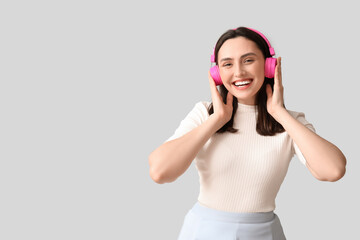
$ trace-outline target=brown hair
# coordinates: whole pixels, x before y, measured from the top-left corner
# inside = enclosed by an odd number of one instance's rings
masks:
[[[274,82],[274,78],[269,78],[265,77],[264,82],[257,94],[256,98],[256,102],[258,114],[256,128],[257,133],[264,136],[273,136],[277,133],[281,133],[285,131],[282,125],[275,120],[267,111],[267,103],[266,84],[270,84],[270,85],[273,90]],[[257,33],[247,28],[243,27],[238,28],[233,30],[229,30],[222,35],[219,39],[216,44],[214,53],[216,65],[218,62],[217,58],[219,50],[223,44],[226,40],[238,37],[244,37],[256,43],[257,47],[260,49],[264,56],[264,58],[271,57],[270,51],[268,46],[265,40]],[[238,104],[236,97],[233,97],[233,111],[231,119],[222,127],[216,133],[222,133],[227,131],[233,133],[239,131],[233,127],[233,123],[235,114],[237,110]],[[228,91],[224,85],[220,85],[219,90],[224,103],[226,103],[226,100]],[[209,115],[214,114],[213,104],[212,101],[208,108]],[[284,106],[285,109],[285,103]]]

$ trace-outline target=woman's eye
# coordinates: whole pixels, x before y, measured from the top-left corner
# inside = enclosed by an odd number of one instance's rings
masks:
[[[226,67],[230,67],[231,65],[231,63],[226,63],[222,66]]]
[[[243,62],[248,63],[255,61],[252,59],[247,59]]]

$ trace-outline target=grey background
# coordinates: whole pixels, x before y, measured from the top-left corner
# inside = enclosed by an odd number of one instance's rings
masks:
[[[269,39],[282,62],[285,104],[288,109],[303,112],[316,129],[318,134],[338,146],[348,159],[346,176],[336,183],[320,182],[294,157],[284,182],[277,197],[275,211],[281,219],[287,239],[354,239],[358,232],[359,196],[356,183],[360,181],[356,141],[359,134],[359,120],[358,108],[360,35],[357,30],[359,19],[356,5],[351,1],[332,3],[328,1],[261,1],[181,1],[130,1],[125,4],[118,1],[77,1],[2,1],[0,5],[0,212],[0,239],[177,239],[185,215],[197,200],[199,186],[197,173],[194,164],[175,182],[161,185],[154,183],[149,175],[148,155],[172,135],[180,122],[199,100],[211,100],[207,77],[212,49],[219,36],[228,29],[240,26],[252,27],[264,33]]]

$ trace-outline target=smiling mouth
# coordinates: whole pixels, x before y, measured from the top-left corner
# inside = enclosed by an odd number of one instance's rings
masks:
[[[253,81],[254,80],[249,78],[247,79],[238,80],[232,83],[232,85],[234,85],[236,89],[241,90],[243,90],[249,87]]]
[[[239,88],[243,88],[250,85],[251,84],[253,80],[251,79],[242,79],[244,80],[239,80],[232,83],[235,87]]]
[[[249,81],[237,82],[233,84],[238,87],[245,86],[251,84],[252,81],[248,80]]]

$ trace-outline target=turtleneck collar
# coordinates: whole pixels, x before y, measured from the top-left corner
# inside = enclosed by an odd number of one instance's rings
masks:
[[[249,105],[243,104],[238,102],[238,106],[237,111],[240,112],[256,112],[257,109],[257,105]]]

